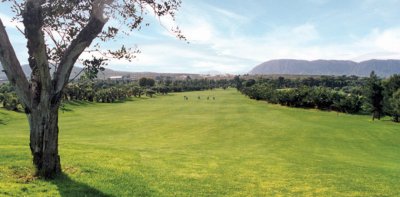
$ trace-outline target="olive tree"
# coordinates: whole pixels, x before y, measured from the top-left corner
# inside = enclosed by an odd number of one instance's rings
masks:
[[[392,111],[393,121],[396,122],[400,122],[400,89],[398,90],[394,93],[393,94],[392,99],[391,97],[390,102],[392,109],[393,113]]]
[[[375,120],[376,117],[379,121],[383,113],[383,97],[384,99],[383,93],[384,87],[383,89],[382,82],[375,73],[376,72],[372,71],[369,78],[367,79],[366,90],[366,97],[369,110],[372,114],[372,120]]]
[[[1,0],[2,3],[9,3],[12,10],[15,14],[14,20],[23,23],[24,28],[20,30],[27,40],[28,58],[29,65],[32,71],[30,78],[26,77],[3,23],[0,18],[0,61],[10,82],[15,88],[17,94],[24,107],[30,127],[30,147],[37,175],[46,178],[51,178],[61,173],[61,166],[58,151],[58,112],[64,89],[69,82],[72,69],[77,61],[81,61],[87,71],[95,73],[103,67],[109,58],[133,59],[138,49],[132,49],[123,45],[117,49],[104,49],[103,43],[115,39],[119,35],[125,35],[140,28],[144,25],[149,26],[144,21],[145,15],[155,16],[156,18],[167,17],[174,20],[176,12],[181,4],[181,0]],[[176,26],[170,30],[180,39],[184,39],[179,30]],[[93,58],[84,59],[80,56],[87,53]]]

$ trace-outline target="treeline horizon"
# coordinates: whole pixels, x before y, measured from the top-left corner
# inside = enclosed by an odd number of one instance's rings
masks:
[[[263,100],[273,104],[278,104],[291,107],[312,108],[323,110],[331,110],[345,113],[356,114],[372,114],[372,119],[379,119],[383,116],[391,116],[394,122],[399,122],[400,112],[400,75],[392,75],[391,77],[383,79],[378,77],[373,71],[369,77],[345,76],[325,76],[290,79],[282,77],[275,78],[265,78],[261,77],[253,78],[246,76],[246,79],[236,76],[235,78],[236,88],[243,94],[252,99],[259,100]]]
[[[175,79],[166,76],[162,77],[150,78],[143,77],[138,80],[122,79],[124,80],[95,80],[83,77],[70,83],[65,89],[63,93],[63,102],[74,101],[81,101],[107,103],[122,102],[131,97],[140,97],[144,96],[152,97],[155,95],[164,95],[174,92],[200,91],[221,88],[225,89],[229,87],[233,87],[251,99],[259,100],[263,100],[273,104],[279,104],[284,106],[306,108],[313,108],[323,110],[329,110],[352,114],[372,114],[372,119],[379,119],[384,116],[391,116],[394,122],[399,122],[400,114],[400,75],[394,75],[388,78],[379,78],[373,71],[369,77],[347,76],[304,76],[296,78],[292,76],[262,76],[238,75],[231,79],[192,79],[188,77],[185,79]],[[13,87],[8,84],[0,84],[0,102],[6,110],[23,111],[24,107],[20,103],[16,95]]]
[[[233,80],[221,79],[217,80],[211,79],[192,79],[189,77],[183,80],[178,80],[167,77],[157,77],[156,79],[143,77],[138,80],[132,80],[128,79],[120,80],[94,80],[83,77],[68,84],[64,90],[62,96],[63,103],[70,101],[81,101],[107,103],[122,102],[131,97],[135,97],[139,98],[143,96],[153,97],[155,95],[165,95],[169,93],[176,92],[198,91],[211,90],[217,88],[221,88],[225,89],[229,87],[234,87]],[[15,92],[15,90],[9,83],[0,84],[0,103],[4,108],[8,110],[20,112],[24,111],[24,107],[19,100]]]

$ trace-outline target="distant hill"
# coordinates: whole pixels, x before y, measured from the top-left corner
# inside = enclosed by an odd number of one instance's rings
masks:
[[[200,78],[202,78],[202,76],[198,74],[180,73],[166,73],[144,72],[135,72],[117,71],[110,69],[106,69],[102,72],[99,72],[98,77],[98,79],[107,79],[113,76],[121,76],[132,79],[138,79],[142,77],[156,78],[157,77],[171,77],[174,79],[184,79],[188,76],[193,79]],[[80,71],[83,69],[79,67],[74,67],[71,73],[71,74],[70,78],[74,78],[76,76],[83,73]],[[30,77],[31,71],[29,65],[23,65],[22,68],[26,76]],[[0,81],[4,80],[8,79],[3,71],[3,68],[1,64],[0,65]],[[78,77],[75,78],[79,78],[79,75]]]
[[[278,60],[274,60],[268,61],[257,66],[251,70],[249,74],[256,75],[270,75],[274,74],[297,75],[348,75],[365,76],[369,76],[370,72],[373,71],[378,75],[382,77],[387,77],[394,74],[400,74],[400,60],[370,60],[357,63],[357,62],[341,60],[322,60],[308,61],[304,60],[284,59],[280,59]]]

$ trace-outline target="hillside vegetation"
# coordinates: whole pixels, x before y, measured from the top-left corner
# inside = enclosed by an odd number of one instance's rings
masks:
[[[400,132],[399,125],[388,120],[371,122],[369,116],[352,115],[295,108],[289,108],[248,99],[234,89],[197,92],[180,93],[152,98],[138,98],[122,103],[99,103],[73,102],[65,106],[65,111],[60,113],[60,144],[59,148],[64,175],[53,181],[39,180],[32,176],[33,171],[29,146],[29,132],[25,114],[0,109],[0,196],[93,196],[270,196],[274,195],[289,196],[297,195],[340,196],[400,196]],[[184,101],[184,95],[190,99]]]

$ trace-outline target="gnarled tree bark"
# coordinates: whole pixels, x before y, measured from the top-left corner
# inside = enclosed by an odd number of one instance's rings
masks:
[[[33,156],[33,163],[35,166],[37,175],[47,178],[51,178],[60,173],[61,173],[61,167],[60,158],[58,154],[58,135],[59,131],[58,126],[58,117],[59,101],[55,101],[58,103],[45,102],[37,106],[28,114],[28,118],[30,127],[30,146],[31,152]]]

